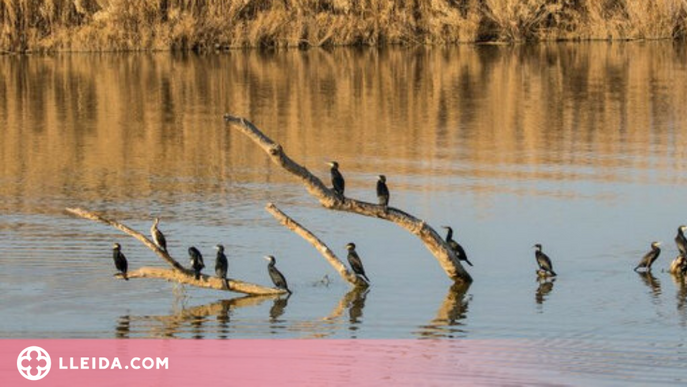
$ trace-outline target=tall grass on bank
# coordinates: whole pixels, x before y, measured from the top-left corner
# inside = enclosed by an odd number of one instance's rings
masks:
[[[124,50],[211,49],[217,47],[274,47],[402,44],[449,44],[458,42],[593,39],[643,39],[684,38],[687,31],[687,0],[348,0],[31,0],[0,0],[0,50],[18,52],[32,50]]]

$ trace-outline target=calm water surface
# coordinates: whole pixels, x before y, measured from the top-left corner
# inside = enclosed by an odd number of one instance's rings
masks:
[[[66,338],[457,338],[485,340],[484,361],[534,375],[547,368],[553,382],[592,381],[598,384],[687,383],[687,285],[665,271],[677,252],[673,240],[678,226],[687,222],[687,49],[684,45],[631,43],[516,47],[473,46],[444,50],[413,49],[264,52],[248,51],[206,56],[153,54],[0,57],[0,336]],[[387,174],[393,204],[423,218],[433,226],[452,225],[475,266],[469,269],[475,280],[471,287],[454,287],[431,255],[414,237],[390,223],[321,209],[300,184],[274,165],[245,137],[222,123],[225,111],[248,117],[314,173],[328,180],[327,160],[340,162],[350,196],[373,201],[376,175]],[[178,286],[155,280],[118,281],[112,278],[111,243],[121,243],[132,267],[164,264],[136,241],[108,227],[72,217],[63,212],[70,205],[100,211],[146,233],[154,216],[160,216],[173,255],[186,264],[186,247],[196,245],[213,262],[213,245],[223,242],[229,256],[231,277],[269,285],[263,254],[274,254],[294,293],[289,299],[258,298]],[[352,292],[311,246],[276,222],[262,207],[271,201],[316,233],[343,257],[345,243],[355,241],[373,285],[366,293]],[[541,242],[560,276],[554,282],[537,283],[532,245]],[[654,240],[665,242],[653,275],[639,275],[631,270]],[[484,373],[483,377],[497,384],[519,379]]]

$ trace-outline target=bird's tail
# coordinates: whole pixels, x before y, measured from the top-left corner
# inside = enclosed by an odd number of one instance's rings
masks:
[[[361,275],[368,284],[372,283],[371,282],[368,277],[364,274],[361,274]]]
[[[223,287],[225,290],[229,290],[229,284],[227,279],[225,278],[222,279]]]
[[[553,276],[557,276],[557,274],[552,270],[550,270],[550,274]]]
[[[129,281],[129,279],[126,272],[122,274],[124,275],[123,276],[124,280]]]
[[[473,266],[473,264],[466,258],[465,257],[465,261],[469,266]]]
[[[200,271],[196,271],[195,274],[195,278],[196,280],[200,280]]]

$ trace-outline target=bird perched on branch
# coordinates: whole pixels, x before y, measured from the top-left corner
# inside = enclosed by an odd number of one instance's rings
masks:
[[[669,270],[671,274],[684,274],[687,270],[687,260],[684,256],[680,254],[671,262]]]
[[[124,279],[128,281],[127,273],[128,269],[128,264],[127,260],[125,256],[121,251],[121,247],[119,243],[114,243],[113,248],[113,258],[116,269],[122,274]]]
[[[687,258],[687,239],[683,233],[687,230],[687,226],[683,225],[679,226],[679,227],[677,231],[677,235],[675,238],[675,242],[679,251],[680,255]]]
[[[447,229],[446,241],[449,246],[454,252],[460,261],[465,261],[468,265],[473,266],[473,265],[469,260],[465,251],[461,245],[453,239],[453,231],[451,227],[447,226],[440,226],[443,228]]]
[[[277,288],[284,289],[290,294],[293,293],[289,289],[286,280],[284,276],[275,266],[276,260],[273,256],[270,255],[263,257],[269,262],[268,267],[268,272],[271,279],[274,284]]]
[[[158,229],[159,220],[160,219],[156,217],[153,224],[150,229],[153,240],[156,245],[163,251],[167,252],[167,244],[166,239],[163,233]]]
[[[348,252],[347,258],[353,272],[357,275],[363,277],[366,282],[370,284],[370,281],[366,275],[364,269],[362,262],[359,256],[356,251],[356,245],[353,243],[349,243],[345,246]]]
[[[229,288],[228,282],[226,278],[228,270],[228,261],[226,256],[224,253],[224,245],[219,244],[214,247],[218,250],[217,251],[215,266],[215,272],[218,278],[222,279],[224,288],[227,289]]]
[[[385,175],[379,175],[378,178],[376,189],[377,196],[379,201],[379,204],[385,207],[388,207],[389,200],[390,198],[390,194],[388,188],[386,184],[386,179]]]
[[[336,195],[342,198],[344,197],[345,181],[342,175],[339,170],[339,165],[337,161],[332,161],[327,164],[331,167],[330,170],[331,177],[333,189]]]
[[[199,280],[201,275],[201,270],[205,267],[202,255],[199,250],[192,246],[188,250],[189,255],[192,268],[194,271],[196,281]]]
[[[553,270],[551,259],[544,253],[542,251],[542,244],[536,244],[533,246],[535,249],[535,257],[541,272],[542,270],[544,273],[542,274],[550,274],[552,277],[557,275]]]
[[[652,264],[656,261],[659,256],[661,252],[660,246],[661,242],[652,242],[651,247],[651,251],[645,254],[641,260],[634,270],[638,272],[638,269],[643,268],[647,271],[651,271]]]

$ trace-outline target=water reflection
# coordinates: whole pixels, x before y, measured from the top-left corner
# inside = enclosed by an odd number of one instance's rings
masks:
[[[679,273],[671,273],[671,278],[676,287],[676,306],[678,313],[680,317],[680,325],[683,327],[687,326],[687,278],[683,274]]]
[[[661,293],[661,285],[659,280],[653,275],[651,271],[646,271],[642,272],[636,272],[642,280],[645,285],[649,288],[651,292],[652,298],[655,302],[659,302]]]
[[[553,289],[556,278],[554,277],[549,277],[545,278],[539,277],[537,280],[538,286],[535,292],[535,301],[539,306],[543,305],[544,301],[548,298]]]
[[[434,319],[428,324],[420,327],[420,331],[415,333],[421,337],[444,338],[464,337],[465,332],[461,327],[464,325],[463,321],[466,317],[470,300],[466,295],[469,288],[470,284],[455,283],[450,287],[439,308]]]
[[[189,335],[194,338],[214,337],[227,338],[230,331],[229,327],[230,315],[233,309],[256,306],[274,297],[272,296],[243,296],[230,299],[222,300],[207,304],[183,309],[170,315],[140,316],[125,315],[118,318],[115,337],[120,338],[128,338],[133,335],[140,337],[159,337],[171,338]],[[217,325],[209,325],[209,317],[216,317]]]
[[[270,320],[273,323],[280,323],[284,321],[279,319],[284,313],[287,306],[290,295],[286,295],[288,296],[275,298],[269,312]]]

